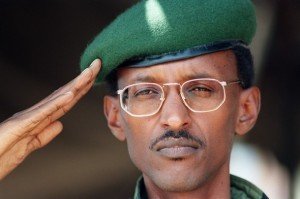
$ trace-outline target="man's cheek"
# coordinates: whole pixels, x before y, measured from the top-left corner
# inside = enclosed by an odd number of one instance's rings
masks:
[[[148,150],[147,143],[143,141],[143,139],[135,137],[136,136],[130,136],[130,139],[127,140],[127,145],[130,158],[136,167],[140,170],[142,170],[146,163],[149,159],[148,157],[148,153],[147,148]]]
[[[198,128],[202,127],[201,128],[207,141],[209,146],[215,148],[212,150],[227,150],[226,146],[230,146],[233,138],[234,132],[234,118],[228,115],[228,112],[222,111],[224,112],[219,112],[219,114],[215,114],[207,115],[205,120],[204,118],[201,123],[198,123]]]
[[[212,130],[208,136],[208,143],[210,147],[211,156],[212,158],[217,157],[219,158],[215,158],[220,160],[218,161],[224,161],[229,157],[233,141],[234,135],[233,131],[232,133],[232,128],[227,122],[221,125],[215,125]]]

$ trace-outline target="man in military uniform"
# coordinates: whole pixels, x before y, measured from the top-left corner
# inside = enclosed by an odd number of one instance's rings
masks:
[[[24,160],[28,154],[50,142],[62,129],[62,124],[57,120],[71,109],[82,96],[87,93],[93,84],[106,81],[111,93],[104,98],[104,110],[108,125],[115,137],[122,141],[126,140],[130,157],[142,174],[138,180],[134,199],[148,198],[267,198],[259,189],[245,180],[229,174],[229,159],[234,137],[246,134],[256,122],[260,108],[260,91],[253,84],[254,75],[252,58],[248,46],[254,36],[256,25],[254,8],[250,0],[147,0],[138,3],[115,19],[108,27],[101,32],[87,48],[81,57],[81,67],[84,71],[75,79],[32,107],[15,115],[2,123],[0,127],[0,178],[4,177]]]

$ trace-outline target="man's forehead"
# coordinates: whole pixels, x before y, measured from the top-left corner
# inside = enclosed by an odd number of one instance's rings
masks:
[[[118,76],[119,78],[119,83],[123,83],[150,82],[157,82],[180,81],[185,81],[190,79],[203,78],[214,78],[218,79],[231,78],[229,77],[235,78],[237,73],[236,70],[236,62],[234,54],[230,50],[226,51],[217,52],[196,57],[183,60],[175,61],[152,66],[146,67],[137,68],[133,67],[125,67],[119,70]]]
[[[131,75],[127,80],[134,82],[161,82],[166,83],[167,80],[165,79],[172,79],[167,77],[165,73],[160,73],[156,71],[157,72],[149,71],[142,71]],[[214,78],[214,75],[209,73],[205,71],[197,72],[187,72],[183,73],[180,71],[174,71],[176,72],[170,71],[169,74],[172,78],[173,79],[181,80],[185,80],[201,78]],[[155,69],[155,66],[153,66],[152,69]],[[185,70],[183,69],[183,71],[187,71]],[[167,67],[169,66],[164,66]],[[140,69],[143,70],[145,69]]]

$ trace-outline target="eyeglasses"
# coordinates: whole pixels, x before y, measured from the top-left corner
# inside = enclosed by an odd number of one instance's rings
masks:
[[[241,84],[243,83],[239,80],[229,81],[220,81],[215,79],[209,78],[202,78],[198,79],[194,79],[186,81],[182,84],[178,83],[166,83],[161,85],[156,83],[138,83],[129,85],[122,89],[117,91],[120,98],[120,102],[122,109],[130,115],[136,117],[142,117],[151,116],[157,113],[160,109],[165,99],[165,93],[164,88],[167,86],[180,86],[180,95],[185,105],[193,112],[201,113],[214,111],[221,107],[225,101],[226,97],[225,86],[238,83]]]

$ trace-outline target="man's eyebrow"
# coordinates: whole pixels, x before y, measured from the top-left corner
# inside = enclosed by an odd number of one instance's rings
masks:
[[[156,82],[157,80],[155,77],[144,74],[139,74],[132,80],[135,82]]]
[[[207,73],[203,72],[201,73],[194,73],[186,75],[185,74],[185,79],[190,80],[188,79],[192,79],[207,78],[213,78],[213,76]]]

